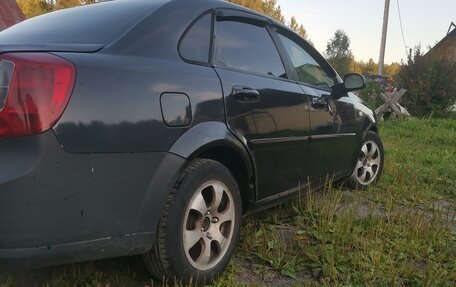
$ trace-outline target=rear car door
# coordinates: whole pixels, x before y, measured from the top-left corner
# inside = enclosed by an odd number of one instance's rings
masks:
[[[338,99],[332,96],[333,88],[338,82],[337,75],[316,50],[298,36],[277,27],[277,34],[286,51],[290,61],[295,70],[295,75],[304,94],[308,96],[310,100],[311,141],[310,142],[308,168],[311,180],[325,179],[333,176],[337,177],[345,175],[352,168],[353,161],[358,146],[356,134],[357,123],[355,118],[356,114],[353,105],[342,97]]]
[[[306,168],[308,143],[310,134],[308,97],[303,94],[302,90],[296,82],[290,79],[287,69],[286,59],[282,59],[276,45],[277,41],[264,18],[251,14],[234,10],[222,9],[216,12],[214,62],[215,68],[222,82],[226,107],[227,123],[230,129],[249,149],[256,167],[257,199],[265,199],[278,193],[295,191],[300,182],[308,181]]]

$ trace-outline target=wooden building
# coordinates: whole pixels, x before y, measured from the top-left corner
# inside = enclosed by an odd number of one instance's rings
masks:
[[[425,57],[428,58],[430,57],[434,59],[442,60],[448,68],[453,69],[456,67],[456,25],[452,22],[451,25],[446,36],[440,41],[431,49],[426,53]]]
[[[15,0],[0,0],[0,31],[5,29],[24,20],[26,18],[25,17]]]

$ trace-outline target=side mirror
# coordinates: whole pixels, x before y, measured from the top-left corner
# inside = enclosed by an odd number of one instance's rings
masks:
[[[344,76],[344,81],[343,86],[345,90],[345,92],[349,92],[364,89],[366,84],[366,82],[365,78],[361,74],[353,73],[349,73]]]

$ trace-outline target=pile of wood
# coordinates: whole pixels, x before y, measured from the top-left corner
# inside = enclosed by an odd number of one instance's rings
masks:
[[[401,90],[392,92],[391,93],[387,92],[380,94],[381,98],[386,102],[380,106],[375,111],[376,116],[382,121],[386,115],[390,118],[405,117],[409,117],[411,116],[407,109],[399,104],[399,100],[400,100],[408,90],[402,89]]]

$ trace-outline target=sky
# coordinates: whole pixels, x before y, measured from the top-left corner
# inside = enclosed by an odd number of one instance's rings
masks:
[[[379,58],[381,36],[385,1],[380,0],[277,0],[287,20],[294,16],[303,24],[311,40],[319,51],[323,52],[329,39],[333,37],[335,30],[340,29],[345,30],[351,41],[351,48],[356,60],[368,61],[371,57],[376,63]],[[391,0],[386,48],[385,63],[398,62],[406,58],[406,50],[402,39],[397,2],[399,2],[406,45],[412,48],[421,43],[422,48],[426,51],[429,45],[433,46],[445,36],[452,21],[456,23],[456,0]]]

